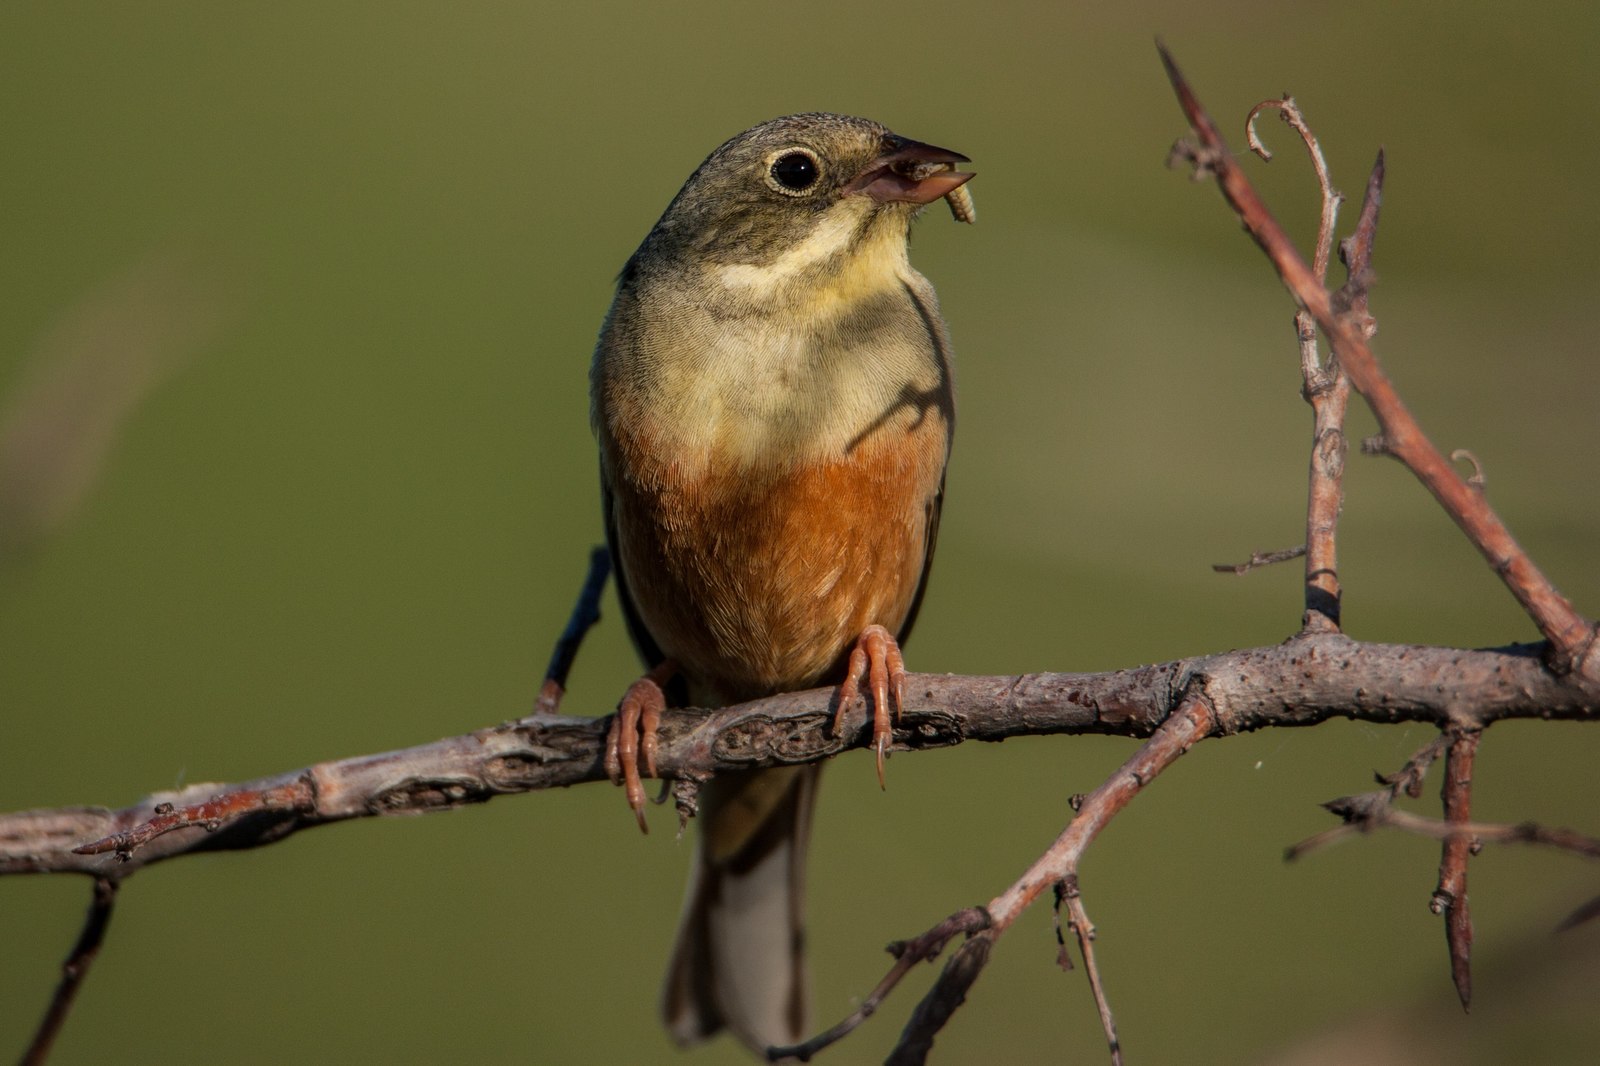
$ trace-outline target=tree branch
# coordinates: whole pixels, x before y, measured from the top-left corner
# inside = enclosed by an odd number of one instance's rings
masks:
[[[895,751],[908,751],[1031,735],[1092,733],[1145,738],[1161,727],[1188,691],[1198,691],[1216,711],[1218,733],[1228,734],[1275,726],[1308,726],[1336,717],[1369,721],[1488,725],[1507,718],[1600,718],[1600,681],[1552,672],[1542,663],[1543,644],[1475,651],[1356,642],[1338,634],[1310,634],[1276,645],[1098,674],[1044,673],[1010,676],[909,675],[904,717],[895,731]],[[0,814],[0,874],[69,872],[123,879],[148,864],[195,852],[262,847],[305,829],[353,818],[434,812],[511,794],[604,780],[603,747],[609,720],[537,715],[403,750],[331,761],[240,784],[196,784],[174,792],[158,792],[126,808],[72,807]],[[852,713],[843,738],[830,732],[832,688],[766,698],[713,712],[674,709],[662,717],[658,763],[662,777],[694,783],[720,771],[817,762],[871,742],[866,716]]]

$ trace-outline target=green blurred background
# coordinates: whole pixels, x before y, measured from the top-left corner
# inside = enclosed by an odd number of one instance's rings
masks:
[[[1309,413],[1300,401],[1287,298],[1215,193],[1161,167],[1183,125],[1151,45],[1162,34],[1237,147],[1243,113],[1260,98],[1295,92],[1353,200],[1379,143],[1391,163],[1378,255],[1379,354],[1435,441],[1483,459],[1493,502],[1558,585],[1591,614],[1600,609],[1600,360],[1596,5],[1310,4],[925,4],[437,5],[381,3],[7,5],[1,15],[0,408],[47,443],[10,476],[0,595],[0,809],[127,801],[182,782],[237,779],[457,733],[524,713],[600,529],[586,394],[587,357],[616,272],[690,170],[724,137],[772,115],[818,108],[864,114],[974,157],[979,225],[956,227],[939,207],[917,228],[913,260],[936,283],[957,345],[961,419],[932,591],[909,654],[914,669],[979,673],[1110,668],[1283,639],[1299,622],[1295,566],[1231,579],[1208,567],[1300,541]],[[262,851],[168,863],[134,879],[56,1061],[674,1062],[653,1008],[690,851],[662,812],[642,839],[616,791],[591,786],[426,819],[344,824]],[[1316,805],[1399,766],[1428,731],[1339,724],[1203,744],[1119,819],[1089,857],[1083,885],[1131,1062],[1255,1061],[1334,1044],[1385,1008],[1412,1061],[1574,1061],[1594,1051],[1597,929],[1551,940],[1554,921],[1598,890],[1591,868],[1532,850],[1489,850],[1472,866],[1479,1000],[1470,1020],[1453,1005],[1438,920],[1428,914],[1437,848],[1405,837],[1370,838],[1286,867],[1281,847],[1329,823]],[[1095,786],[1133,744],[1082,737],[895,758],[884,795],[860,753],[830,769],[817,825],[811,897],[817,1023],[841,1017],[883,972],[882,945],[1003,889],[1068,819],[1067,796]],[[1348,631],[1362,638],[1478,646],[1532,638],[1534,630],[1437,508],[1396,463],[1352,457],[1341,545]],[[1103,1059],[1082,972],[1058,973],[1046,905],[1015,929],[936,1050],[942,1062]],[[1495,728],[1480,755],[1475,814],[1595,827],[1591,728],[1533,723]],[[89,886],[74,878],[0,880],[0,1057],[21,1048],[76,931]],[[567,709],[603,714],[637,669],[613,609],[580,660]],[[1294,233],[1310,235],[1316,194],[1287,129],[1263,123],[1279,160],[1249,167]],[[930,977],[922,973],[827,1061],[878,1062]],[[727,1041],[680,1061],[741,1062]]]

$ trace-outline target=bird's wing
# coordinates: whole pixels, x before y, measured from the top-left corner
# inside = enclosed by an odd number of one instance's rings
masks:
[[[928,583],[934,556],[944,494],[945,477],[941,475],[939,489],[928,502],[926,512],[925,551],[922,569],[917,589],[905,619],[895,637],[902,646],[909,636],[918,615]]]
[[[629,581],[620,551],[615,514],[614,494],[602,463],[600,480],[605,531],[619,601],[623,610],[626,626],[633,644],[648,668],[652,669],[663,661],[664,656],[642,621],[629,589]]]

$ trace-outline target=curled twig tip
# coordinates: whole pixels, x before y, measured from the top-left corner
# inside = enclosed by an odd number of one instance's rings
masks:
[[[1455,449],[1450,454],[1450,459],[1455,462],[1467,462],[1472,466],[1474,473],[1466,480],[1468,484],[1480,490],[1484,489],[1486,485],[1486,476],[1480,460],[1470,451],[1466,449]]]
[[[1270,99],[1262,101],[1250,110],[1246,119],[1246,127],[1247,147],[1265,162],[1270,162],[1273,158],[1273,154],[1259,137],[1256,128],[1256,121],[1261,112],[1270,108],[1278,110],[1280,117],[1286,122],[1291,122],[1289,116],[1291,112],[1298,114],[1298,110],[1291,94],[1286,92],[1280,99]]]

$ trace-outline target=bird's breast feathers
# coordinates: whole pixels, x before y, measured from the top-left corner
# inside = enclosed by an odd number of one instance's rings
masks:
[[[635,607],[663,653],[683,666],[696,702],[728,702],[817,683],[834,669],[856,635],[873,623],[898,631],[910,610],[928,554],[948,442],[945,408],[934,406],[907,425],[875,431],[839,458],[742,469],[730,463],[683,462],[655,443],[648,423],[606,443],[605,464],[618,566],[627,576]]]
[[[692,285],[657,284],[620,299],[597,352],[597,420],[618,436],[647,421],[653,438],[681,465],[724,464],[746,469],[839,458],[873,430],[908,426],[924,414],[906,398],[949,391],[947,344],[931,285],[907,263],[903,238],[844,245],[845,232],[824,221],[799,245],[768,263],[709,266]]]

